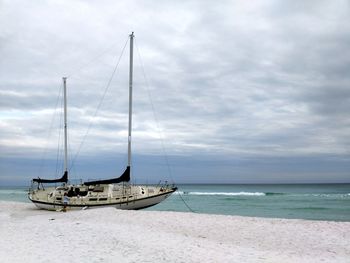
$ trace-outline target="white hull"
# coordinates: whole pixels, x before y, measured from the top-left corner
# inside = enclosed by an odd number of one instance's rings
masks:
[[[114,188],[111,184],[109,187],[105,186],[106,191],[99,193],[90,192],[88,196],[82,197],[78,196],[70,198],[70,202],[66,206],[67,210],[79,210],[89,208],[113,207],[118,209],[131,210],[135,210],[145,208],[156,205],[164,200],[177,190],[176,188],[166,187],[157,187],[135,186],[128,188],[127,192],[125,189],[121,188],[116,191],[109,191]],[[29,198],[38,208],[47,210],[60,211],[64,206],[62,199],[64,191],[53,188],[42,190],[36,190],[30,193],[29,194]],[[120,194],[121,190],[125,192],[125,194]],[[136,191],[140,189],[140,193]]]
[[[90,205],[92,204],[80,205],[67,205],[67,210],[79,210],[88,208],[92,208],[113,207],[118,209],[129,210],[134,210],[141,209],[156,205],[157,204],[163,201],[172,194],[170,192],[169,194],[151,197],[151,198],[136,200],[130,201],[123,203],[114,203],[98,204]],[[42,209],[55,211],[60,210],[63,208],[63,204],[53,203],[42,203],[38,201],[30,200],[40,209]]]

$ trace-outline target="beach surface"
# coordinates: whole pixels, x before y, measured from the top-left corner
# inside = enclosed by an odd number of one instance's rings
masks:
[[[338,222],[259,218],[174,212],[148,211],[128,211],[111,208],[89,209],[80,211],[54,212],[39,210],[32,204],[0,201],[0,254],[1,262],[155,262],[350,262],[350,222]]]

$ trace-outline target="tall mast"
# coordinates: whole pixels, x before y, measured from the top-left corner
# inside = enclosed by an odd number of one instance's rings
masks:
[[[65,174],[68,173],[68,168],[67,170],[68,165],[67,158],[68,160],[67,153],[67,102],[66,85],[66,81],[67,77],[63,77],[64,98],[64,172]]]
[[[129,64],[130,68],[129,69],[129,115],[128,134],[128,167],[132,166],[131,165],[131,141],[132,121],[132,94],[133,74],[133,48],[134,32],[132,32],[130,36],[130,60]]]

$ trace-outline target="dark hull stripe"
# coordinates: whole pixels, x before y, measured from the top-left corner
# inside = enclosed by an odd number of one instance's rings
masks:
[[[160,194],[153,196],[135,200],[131,201],[127,201],[115,203],[96,204],[91,204],[87,205],[81,204],[67,204],[66,207],[89,207],[108,206],[112,206],[125,204],[132,203],[157,197],[169,194],[171,194],[177,190],[173,190],[175,191],[172,191]],[[37,203],[42,204],[56,206],[64,206],[64,204],[62,203],[53,203],[35,200],[30,199],[28,195],[29,200],[33,202],[33,203]],[[135,209],[135,210],[149,207],[157,204],[154,204],[152,205],[140,208]]]

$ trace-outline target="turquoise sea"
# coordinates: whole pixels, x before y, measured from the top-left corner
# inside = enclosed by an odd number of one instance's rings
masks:
[[[191,185],[179,185],[179,191],[163,202],[146,210],[171,211],[178,211],[189,212],[189,208],[198,213],[202,213],[232,215],[262,217],[287,218],[321,220],[350,221],[350,184],[306,184],[284,185],[246,185],[228,184],[224,185],[195,184]],[[0,200],[8,200],[22,202],[30,202],[27,198],[27,188],[23,187],[0,187]]]

